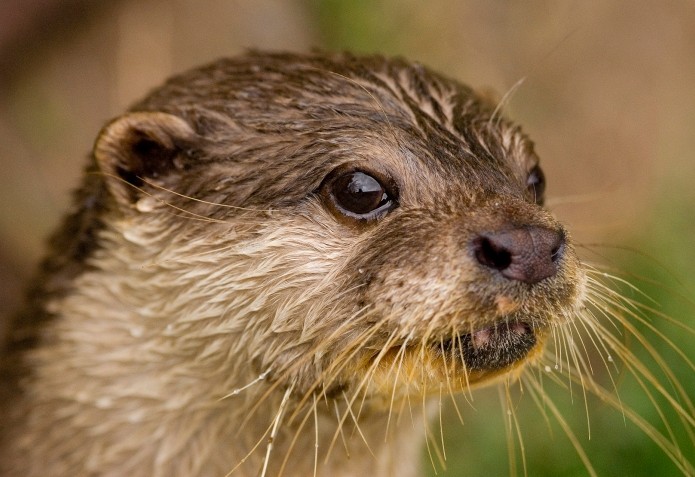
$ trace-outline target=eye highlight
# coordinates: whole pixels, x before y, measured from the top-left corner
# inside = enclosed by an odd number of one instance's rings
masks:
[[[534,199],[535,203],[539,205],[543,205],[545,197],[544,197],[546,185],[545,176],[541,168],[536,164],[529,172],[527,176],[526,186],[530,196]]]
[[[342,218],[360,221],[372,221],[381,218],[397,206],[397,198],[395,193],[391,192],[393,188],[386,186],[383,180],[379,180],[374,173],[361,170],[343,170],[339,169],[330,174],[321,186],[321,195],[333,213]]]

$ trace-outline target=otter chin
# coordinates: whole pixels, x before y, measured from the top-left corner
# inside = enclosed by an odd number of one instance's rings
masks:
[[[336,54],[295,55],[254,52],[224,60],[175,76],[101,129],[73,205],[56,234],[16,323],[4,366],[0,472],[6,476],[71,475],[192,476],[246,475],[417,476],[425,429],[413,432],[413,423],[423,423],[438,397],[517,377],[529,363],[539,362],[547,339],[574,319],[584,302],[586,277],[567,230],[543,207],[545,179],[531,140],[495,106],[466,86],[408,60]],[[412,401],[403,419],[390,419]]]
[[[491,371],[502,370],[526,358],[537,344],[536,334],[532,327],[524,322],[516,321],[509,323],[502,323],[480,329],[468,334],[448,340],[444,344],[444,350],[456,354],[456,343],[460,341],[461,353],[461,360],[466,368],[475,371]]]
[[[353,376],[370,376],[367,395],[375,402],[389,405],[394,398],[418,398],[429,395],[440,395],[443,388],[448,393],[465,391],[482,384],[489,384],[499,379],[512,377],[521,370],[527,361],[532,361],[543,349],[545,330],[534,330],[529,324],[519,321],[499,323],[467,333],[434,341],[427,346],[413,346],[406,343],[382,350],[375,350],[373,355],[361,362],[359,370],[350,370]]]

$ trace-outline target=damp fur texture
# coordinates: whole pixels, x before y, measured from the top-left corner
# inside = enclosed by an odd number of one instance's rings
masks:
[[[530,139],[469,88],[407,61],[345,55],[251,54],[221,61],[173,78],[101,131],[72,210],[56,235],[17,324],[4,369],[5,388],[0,463],[3,475],[206,476],[236,475],[419,476],[419,450],[424,442],[432,401],[488,383],[514,381],[531,364],[542,363],[546,342],[559,341],[579,323],[597,336],[606,331],[584,312],[588,294],[599,287],[576,257],[569,235],[542,206],[528,180],[539,164]],[[532,283],[508,279],[476,258],[473,244],[483,233],[528,228],[551,230],[566,241],[553,275]],[[369,172],[389,184],[395,199],[393,210],[371,221],[340,215],[329,202],[326,182],[333,171],[347,169]],[[566,355],[567,364],[582,369],[582,359]]]

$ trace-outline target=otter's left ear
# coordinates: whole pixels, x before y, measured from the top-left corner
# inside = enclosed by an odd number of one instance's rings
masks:
[[[94,148],[94,156],[100,170],[106,177],[106,182],[109,190],[116,199],[123,202],[134,202],[139,196],[139,188],[149,180],[155,180],[171,171],[183,168],[181,161],[177,160],[195,137],[196,133],[186,121],[174,115],[158,112],[136,112],[119,117],[107,125],[99,135]]]

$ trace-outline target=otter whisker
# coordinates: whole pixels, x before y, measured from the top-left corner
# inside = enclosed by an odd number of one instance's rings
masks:
[[[272,451],[274,442],[277,436],[277,432],[288,401],[294,387],[293,383],[286,391],[280,404],[280,407],[274,420],[269,439],[267,444],[266,453],[261,472],[261,477],[265,477],[270,458],[270,455]]]
[[[664,367],[662,370],[671,384],[676,387],[676,389],[688,408],[688,410],[684,409],[682,404],[675,399],[664,387],[649,369],[627,348],[620,342],[616,340],[611,336],[606,336],[605,339],[609,341],[621,359],[633,376],[644,390],[647,391],[647,385],[641,380],[640,376],[644,378],[660,395],[668,401],[671,406],[678,414],[680,419],[687,421],[687,425],[695,426],[695,418],[690,411],[692,404],[686,394],[680,395],[685,392],[679,382],[675,377],[672,372],[658,356],[652,356],[659,365]],[[632,334],[639,340],[643,340],[642,336],[634,330],[631,330]],[[647,342],[641,341],[641,345],[645,346]]]
[[[257,410],[262,402],[269,397],[276,388],[281,385],[283,379],[290,375],[310,360],[322,349],[336,337],[345,332],[345,328],[353,326],[352,320],[348,320],[339,325],[325,340],[317,344],[312,348],[299,360],[294,361],[278,378],[269,387],[249,411],[247,419]],[[351,359],[359,352],[360,348],[344,350],[341,354],[336,362],[341,364],[338,371],[348,364]],[[309,395],[322,383],[318,378],[313,385],[306,391],[304,396],[298,403],[297,408],[301,409]],[[377,322],[374,327],[364,332],[363,339],[368,339],[379,331],[380,326]],[[296,415],[294,413],[288,418],[289,423],[294,421]],[[354,316],[361,314],[365,309],[357,311]]]
[[[317,406],[315,396],[314,397],[313,407],[312,405],[315,426],[314,429],[315,433],[314,456],[314,469],[313,476],[316,477],[318,469],[318,462],[319,440],[319,427],[317,410]]]
[[[455,374],[457,365],[461,366],[464,376],[467,376],[466,367],[463,357],[463,350],[459,349],[459,355],[460,363],[456,363],[457,355],[456,348],[458,343],[460,346],[460,336],[456,331],[456,329],[452,327],[450,340],[452,348],[450,354],[453,365],[452,375]],[[464,422],[455,397],[455,392],[451,384],[448,371],[447,374],[447,385],[451,403],[462,425]],[[469,392],[467,380],[466,378],[466,391]]]
[[[574,379],[579,382],[582,395],[587,426],[587,433],[589,440],[591,437],[591,421],[588,401],[586,387],[584,383],[585,377],[593,374],[590,362],[585,359],[586,353],[586,348],[582,339],[581,334],[575,322],[572,322],[571,326],[574,330],[574,334],[567,328],[567,335],[575,334],[577,338],[572,340],[573,345],[570,349],[571,357],[572,362],[568,362],[568,370],[576,369]],[[577,340],[581,343],[585,354],[581,353],[577,345]],[[570,389],[570,394],[573,392]]]
[[[473,400],[472,388],[470,384],[469,371],[464,358],[464,348],[463,344],[461,340],[461,335],[457,333],[455,342],[458,343],[459,349],[459,359],[462,364],[463,376],[463,382],[465,383],[463,396],[467,403],[474,409]],[[459,416],[460,420],[462,420],[462,416]],[[456,409],[458,413],[458,408],[456,408]]]
[[[462,424],[463,424],[463,419],[456,403],[454,390],[452,386],[451,377],[455,374],[457,365],[456,360],[456,338],[457,334],[455,328],[452,328],[450,341],[451,345],[451,350],[446,350],[444,342],[444,337],[440,338],[439,346],[440,346],[442,365],[444,369],[447,391],[456,412]],[[444,445],[444,441],[442,419],[442,408],[443,404],[442,399],[442,385],[440,382],[439,397],[439,408],[440,430],[442,442],[442,451],[445,458],[446,458],[446,451]],[[447,358],[451,358],[451,364],[452,368],[450,371]],[[461,364],[465,367],[465,361],[461,360]]]
[[[487,129],[493,129],[493,122],[495,129],[499,127],[499,122],[502,118],[502,114],[503,109],[511,100],[513,96],[526,80],[526,77],[522,77],[513,84],[505,93],[502,98],[497,104],[494,109],[487,122]]]
[[[218,399],[223,400],[237,395],[261,381],[265,380],[268,375],[269,371],[267,370],[262,373],[256,378],[254,380],[243,386],[235,389]]]
[[[267,427],[261,436],[251,448],[236,464],[230,471],[225,474],[225,477],[229,477],[246,462],[249,458],[260,446],[266,437],[267,436],[272,433],[272,430],[275,425],[275,422],[279,414],[279,410],[276,416]]]
[[[354,400],[354,396],[352,399],[348,399],[347,395],[343,391],[342,395],[344,401],[346,405],[346,415],[350,415],[352,419],[356,430],[360,436],[365,445],[366,445],[367,449],[372,456],[376,456],[372,450],[370,445],[365,436],[357,419],[352,410],[352,404]]]
[[[622,335],[624,331],[621,327],[623,319],[619,314],[614,312],[609,303],[607,302],[605,297],[601,297],[596,294],[596,296],[589,296],[586,298],[587,304],[594,308],[591,308],[592,316],[596,317],[596,313],[600,314],[601,320],[597,318],[595,320],[597,324],[604,319],[607,322],[617,335]]]
[[[104,172],[92,172],[89,174],[96,174],[114,180],[118,181],[127,187],[132,188],[142,194],[170,208],[183,213],[183,215],[175,214],[171,214],[177,217],[182,217],[187,219],[213,223],[229,223],[229,222],[208,217],[192,212],[177,206],[169,202],[157,197],[153,194],[148,192],[143,188],[135,185],[129,182],[123,178],[115,174]],[[142,177],[137,177],[141,182],[146,180]]]
[[[422,406],[423,410],[422,414],[423,418],[423,424],[426,436],[425,439],[427,451],[433,471],[438,476],[437,466],[434,460],[434,456],[435,454],[442,469],[446,469],[446,461],[436,442],[438,440],[434,437],[429,425],[429,421],[427,418],[428,414],[427,409],[427,401],[426,397],[428,393],[426,391],[426,384],[425,382],[423,391]]]
[[[404,409],[407,404],[411,422],[415,426],[415,420],[413,414],[411,399],[411,392],[406,392],[404,398],[400,398],[400,404],[399,408],[397,412],[397,423],[399,423],[401,418],[404,414]],[[403,351],[400,355],[399,362],[399,367],[398,372],[400,376],[407,351],[405,344],[402,347]],[[406,341],[410,342],[412,335],[408,335],[406,338]],[[391,414],[393,406],[393,399],[389,411]],[[391,416],[389,416],[389,424],[390,422]],[[392,396],[395,396],[395,393],[392,393]]]
[[[565,383],[556,376],[552,375],[552,365],[553,361],[549,359],[545,359],[541,357],[535,370],[537,373],[536,375],[531,368],[521,375],[519,382],[527,383],[530,379],[536,382],[539,396],[541,399],[541,403],[535,403],[544,420],[548,431],[551,436],[553,435],[553,431],[550,420],[545,408],[542,404],[544,400],[549,398],[544,386],[544,378],[546,374],[550,375],[550,381],[561,388],[566,389]]]
[[[592,310],[583,310],[583,312],[577,315],[577,320],[582,327],[600,358],[609,376],[613,378],[610,362],[610,360],[606,358],[611,356],[611,353],[605,342],[601,337],[603,333],[607,332],[603,327],[598,324],[598,319]],[[617,364],[613,360],[612,365],[613,371],[618,371]],[[587,357],[590,353],[585,349]]]
[[[647,312],[674,325],[691,334],[695,334],[695,329],[688,326],[684,323],[679,322],[659,311],[653,308],[618,294],[613,290],[606,287],[600,283],[596,283],[600,288],[596,288],[596,293],[600,295],[602,301],[613,306],[617,310],[622,312],[633,318],[647,327],[655,334],[664,341],[668,343],[671,349],[682,354],[682,358],[691,364],[691,368],[695,369],[692,363],[678,347],[642,313]]]
[[[217,202],[213,202],[201,199],[188,195],[180,193],[170,188],[164,187],[143,177],[138,177],[142,182],[152,187],[157,189],[185,199],[191,201],[216,207],[225,208],[249,212],[269,213],[273,213],[273,209],[261,209],[244,207],[221,203]],[[160,202],[170,205],[163,201],[162,201]]]
[[[347,348],[338,354],[337,358],[326,371],[326,373],[321,375],[308,389],[300,400],[298,407],[301,407],[311,393],[323,384],[332,382],[339,373],[350,364],[353,358],[364,349],[357,344],[351,348]],[[363,331],[357,343],[368,341],[373,336],[377,334],[384,322],[375,324],[372,328]],[[362,383],[367,380],[368,376],[365,376]],[[293,415],[290,420],[291,422],[295,416]],[[361,388],[358,385],[357,389]],[[382,353],[386,351],[382,350]]]
[[[545,399],[541,402],[537,394],[545,394],[536,381],[532,379],[527,379],[529,393],[532,397],[538,408],[549,409],[564,432],[572,444],[575,450],[582,461],[587,471],[591,477],[599,477],[591,463],[586,452],[564,417],[560,411],[551,400]]]
[[[681,460],[686,463],[678,464],[681,470],[688,469],[689,464],[681,454],[673,429],[649,388],[647,382],[668,401],[671,408],[675,410],[692,442],[693,438],[692,429],[693,425],[692,412],[686,410],[677,403],[663,387],[656,378],[627,347],[594,318],[592,311],[587,311],[587,315],[580,315],[580,322],[590,336],[595,335],[601,344],[601,348],[593,341],[597,350],[603,350],[599,353],[608,371],[608,364],[603,357],[604,353],[609,355],[614,354],[624,362],[628,370],[651,402],[664,425],[669,438],[665,438],[646,422],[635,422],[635,412],[624,407],[617,397],[611,396],[592,379],[587,380],[589,369],[582,361],[574,364],[584,370],[572,379],[579,379],[583,389],[592,391],[598,396],[611,403],[653,439],[674,461]],[[610,306],[595,305],[601,314],[608,314],[617,319],[625,330],[638,341],[651,356],[670,382],[674,385],[677,393],[684,399],[685,405],[692,409],[691,402],[681,385],[663,360],[641,334],[624,316],[631,316],[641,323],[667,343],[675,347],[672,342],[640,314],[621,304],[627,298],[609,293],[600,299]],[[685,362],[690,366],[693,365],[682,355]],[[610,347],[614,353],[609,352],[606,346]],[[615,387],[615,383],[611,376],[611,381]]]
[[[288,462],[292,452],[309,418],[314,414],[315,410],[315,406],[313,407],[309,407],[308,409],[296,430],[290,443],[285,454],[286,454],[279,469],[277,477],[281,477],[284,472],[286,466]]]
[[[577,361],[581,361],[581,366],[576,366],[576,367],[581,369],[588,374],[593,374],[594,372],[591,362],[582,358],[589,355],[587,347],[583,337],[584,335],[579,328],[579,323],[587,333],[591,342],[595,345],[595,343],[589,333],[584,320],[579,319],[577,320],[573,320],[570,325],[574,332],[568,331],[576,337],[572,342],[574,346],[573,355],[573,359],[577,365]],[[581,345],[581,351],[579,348]]]
[[[641,344],[643,348],[652,358],[659,368],[664,374],[671,385],[675,387],[678,394],[688,408],[690,416],[694,414],[692,401],[689,398],[687,393],[668,365],[641,333],[628,321],[624,321],[622,324],[625,330]],[[638,370],[640,375],[644,376],[659,392],[663,396],[673,404],[675,401],[659,382],[657,378],[651,373],[629,349],[611,335],[607,333],[603,337],[610,342],[612,347],[627,365],[633,366]],[[684,356],[682,356],[685,361],[691,369],[694,369],[692,363]],[[691,425],[695,424],[695,419],[689,419]],[[629,314],[629,310],[621,310]],[[638,320],[639,316],[633,316]],[[645,325],[650,326],[646,322]]]
[[[569,332],[568,334],[567,328],[562,328],[560,333],[559,348],[558,372],[564,376],[565,372],[568,376],[568,386],[571,396],[572,394],[571,378],[570,357],[569,348],[572,346],[569,344],[571,337]]]
[[[524,476],[527,476],[526,458],[524,444],[519,423],[516,414],[515,409],[510,392],[510,384],[509,380],[505,380],[503,384],[498,387],[498,394],[504,418],[506,439],[507,439],[507,446],[509,467],[509,472],[510,476],[517,476],[516,442],[518,441],[522,460],[522,467]]]
[[[602,289],[604,294],[617,297],[621,300],[632,301],[637,308],[642,308],[648,310],[656,315],[668,320],[674,324],[685,328],[689,328],[686,323],[679,321],[667,316],[646,304],[632,299],[619,292],[619,291],[604,284],[601,280],[607,280],[614,284],[617,288],[623,287],[655,306],[659,306],[659,302],[634,284],[614,273],[609,272],[609,268],[603,265],[587,266],[587,277],[592,279],[593,283]],[[662,283],[650,277],[637,276],[633,277],[640,282],[649,284],[663,289]],[[695,303],[690,297],[679,294],[675,295],[684,300],[691,305]],[[674,290],[668,289],[669,294],[675,294]],[[636,250],[632,252],[638,253]]]
[[[560,369],[561,361],[561,348],[560,344],[562,339],[563,328],[559,325],[555,325],[551,327],[552,341],[552,348],[554,355],[552,366],[553,369]]]
[[[381,351],[377,356],[373,358],[373,362],[367,370],[365,378],[360,382],[356,388],[352,399],[351,400],[351,408],[353,402],[361,391],[364,388],[363,395],[358,411],[357,417],[360,417],[366,397],[366,388],[372,380],[374,373],[381,363],[381,362],[388,352],[392,349],[394,344],[398,339],[398,334],[394,331],[386,340]],[[393,359],[386,374],[390,373],[396,365],[396,361]]]
[[[342,440],[344,449],[348,458],[350,457],[350,454],[347,442],[344,433],[343,428],[339,426],[339,431],[341,439]],[[341,422],[341,418],[339,408],[338,401],[334,399],[333,404],[334,402],[335,413],[337,420],[337,422]]]
[[[615,408],[621,410],[628,419],[650,437],[674,463],[684,475],[691,475],[695,469],[682,454],[681,450],[678,444],[668,439],[651,424],[633,410],[628,407],[623,406],[622,403],[615,398],[614,394],[608,391],[601,386],[594,380],[587,380],[585,383],[587,389],[603,401]],[[555,407],[553,411],[554,416],[558,419],[558,411]],[[647,387],[642,388],[649,394]]]
[[[397,363],[395,374],[393,381],[393,388],[391,394],[391,399],[390,399],[388,415],[386,422],[385,435],[385,439],[388,435],[392,416],[394,402],[398,385],[398,381],[402,370],[403,362],[407,348],[409,344],[409,337],[407,337],[400,346],[396,356],[393,361],[394,364]],[[394,368],[392,363],[390,371]]]
[[[352,406],[361,392],[366,393],[364,386],[371,380],[373,372],[379,364],[382,356],[388,351],[388,346],[384,346],[376,357],[374,357],[372,363],[367,370],[363,379],[355,387],[352,398],[348,399],[344,391],[341,393],[345,400],[346,400],[348,412],[346,412],[338,423],[336,431],[334,433],[326,455],[329,456],[337,439],[338,434],[341,433],[347,416],[349,415],[355,420],[356,428],[359,431],[356,418],[352,411]],[[345,360],[346,364],[358,351],[361,351],[361,347],[356,347],[351,356]],[[392,340],[396,339],[396,337],[393,333],[388,339],[387,344]],[[369,337],[379,328],[375,327],[376,328],[369,331]]]
[[[446,449],[444,436],[443,413],[442,387],[442,386],[440,382],[438,400],[437,405],[438,409],[439,429],[440,439],[442,455],[442,459],[445,461],[447,460],[446,455]]]
[[[350,455],[349,447],[346,440],[344,430],[345,424],[347,421],[348,414],[347,409],[343,415],[340,414],[338,400],[334,400],[335,411],[337,419],[336,429],[327,448],[327,450],[325,454],[324,463],[328,462],[339,436],[342,440],[346,456]]]

